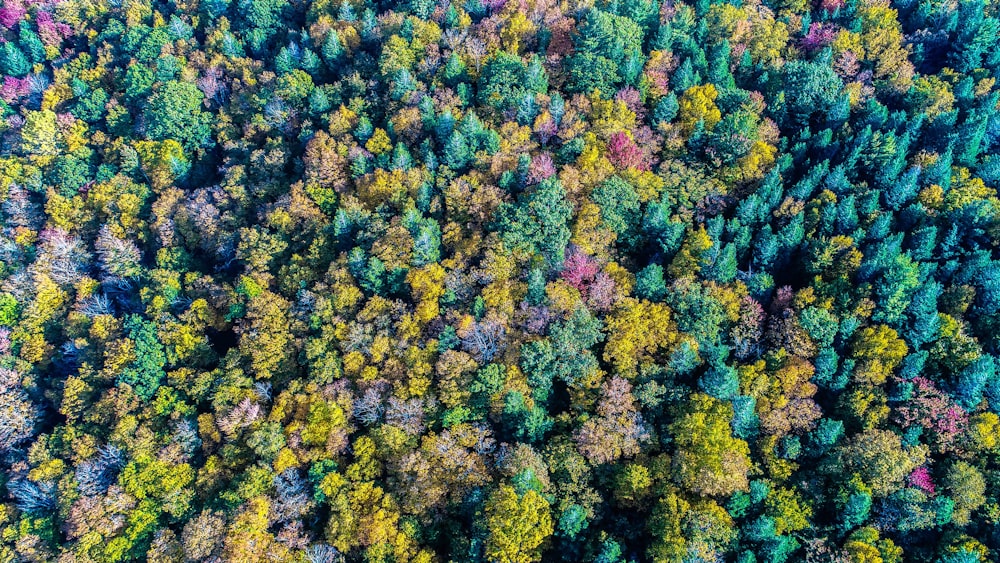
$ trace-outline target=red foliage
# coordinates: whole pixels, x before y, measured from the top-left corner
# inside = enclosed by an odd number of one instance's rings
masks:
[[[918,377],[911,380],[915,387],[912,397],[905,403],[899,406],[895,412],[895,420],[904,428],[918,426],[928,431],[927,436],[930,445],[938,451],[952,451],[956,446],[956,442],[967,426],[967,415],[948,395],[936,388],[932,381],[924,377]]]
[[[30,93],[31,89],[31,84],[28,78],[21,79],[11,76],[5,76],[3,82],[2,86],[0,86],[0,98],[11,104],[21,97]]]
[[[585,254],[576,247],[570,246],[561,276],[568,284],[580,291],[583,299],[590,309],[597,311],[606,311],[610,309],[616,296],[616,286],[614,280],[606,273],[601,271],[600,266],[594,258]]]
[[[26,12],[26,10],[20,2],[6,2],[3,8],[0,8],[0,25],[7,29],[12,28],[22,19]]]
[[[547,153],[542,153],[534,157],[531,161],[529,169],[528,180],[530,184],[536,184],[556,174],[556,168],[551,156]]]
[[[650,166],[642,150],[638,147],[627,133],[623,132],[617,132],[612,135],[608,143],[608,157],[612,164],[618,168],[644,170],[649,170]]]
[[[535,132],[540,141],[543,145],[547,144],[549,140],[558,133],[558,126],[555,121],[551,116],[547,116],[535,124]]]
[[[840,9],[844,4],[844,0],[820,0],[819,4],[820,8],[829,12],[834,12]]]
[[[602,312],[610,310],[616,295],[616,286],[614,280],[605,272],[599,272],[587,289],[586,297],[586,301],[589,308],[595,311]]]
[[[65,23],[53,21],[51,13],[39,10],[36,15],[38,35],[42,42],[47,45],[58,45],[63,39],[72,36],[72,28]]]
[[[615,100],[625,103],[629,110],[635,113],[638,120],[641,120],[645,117],[646,109],[639,91],[631,86],[627,86],[617,92],[615,96]]]
[[[832,43],[838,31],[836,26],[819,23],[812,23],[809,28],[808,32],[801,41],[801,45],[808,51],[814,51],[824,48]]]
[[[598,416],[588,420],[573,434],[579,450],[591,463],[609,463],[621,458],[637,454],[640,450],[640,444],[649,439],[650,435],[641,414],[637,411],[631,385],[627,380],[617,376],[602,385],[601,398],[597,406]]]
[[[583,292],[596,275],[600,270],[599,264],[593,258],[585,254],[576,247],[571,247],[567,253],[567,256],[561,276],[571,286]]]
[[[935,486],[927,466],[920,466],[913,470],[907,479],[909,485],[912,487],[918,488],[929,494],[933,494],[935,491]]]

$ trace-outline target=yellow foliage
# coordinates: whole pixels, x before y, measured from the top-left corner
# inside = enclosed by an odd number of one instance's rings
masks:
[[[355,461],[348,466],[345,474],[348,480],[355,482],[359,482],[371,480],[377,478],[381,473],[381,466],[376,458],[377,448],[373,439],[368,436],[360,436],[354,442],[352,447]]]
[[[955,99],[949,84],[934,75],[920,76],[914,81],[912,90],[909,96],[914,99],[918,107],[932,120],[939,115],[952,110]]]
[[[578,157],[576,163],[581,175],[580,180],[585,186],[594,186],[604,180],[615,172],[614,166],[603,155],[603,145],[591,130],[583,135],[585,144],[584,149]]]
[[[998,436],[1000,436],[1000,417],[992,412],[984,412],[971,417],[969,424],[969,435],[975,446],[976,450],[996,450],[998,443]]]
[[[948,211],[953,211],[961,208],[969,204],[981,201],[989,201],[993,203],[994,209],[1000,208],[1000,201],[997,197],[996,189],[988,187],[981,178],[974,177],[967,168],[961,167],[955,169],[951,187],[944,199],[944,208]]]
[[[73,229],[75,225],[81,224],[85,214],[83,200],[80,196],[76,196],[68,198],[61,195],[52,187],[46,190],[47,196],[44,207],[51,220],[55,225],[68,231]]]
[[[855,337],[851,355],[859,361],[854,374],[856,381],[877,385],[881,385],[908,352],[908,348],[905,343],[892,328],[884,325],[880,325],[873,327],[864,327]]]
[[[361,201],[373,209],[381,204],[389,202],[402,207],[408,197],[415,197],[419,188],[423,182],[421,170],[414,168],[406,171],[398,170],[387,171],[381,168],[359,181],[358,195]]]
[[[56,480],[61,476],[65,469],[65,462],[60,459],[51,459],[30,470],[28,476],[30,480],[37,482],[48,480]]]
[[[847,413],[854,417],[861,426],[866,429],[875,428],[887,419],[890,411],[885,395],[876,387],[865,385],[854,388],[840,398]]]
[[[684,92],[679,100],[678,120],[685,136],[690,136],[699,121],[704,123],[705,130],[711,130],[721,119],[721,112],[715,104],[718,93],[714,85],[710,83],[705,85],[691,87]]]
[[[546,295],[548,299],[550,308],[553,312],[567,316],[577,309],[581,306],[582,297],[579,290],[571,286],[563,279],[558,279],[546,285]]]
[[[753,144],[749,152],[739,160],[736,166],[737,173],[736,180],[743,182],[749,182],[761,179],[774,163],[777,151],[776,147],[765,142],[757,140]]]
[[[605,266],[604,270],[612,279],[615,283],[618,295],[625,297],[631,295],[635,284],[635,274],[616,262],[612,261]]]
[[[184,161],[185,157],[183,149],[180,143],[172,139],[167,139],[163,141],[136,141],[135,148],[139,155],[143,170],[155,189],[163,189],[169,186],[175,178],[175,163]]]
[[[572,228],[571,242],[577,246],[588,255],[600,257],[607,256],[609,248],[616,238],[616,234],[603,224],[600,207],[592,202],[587,202],[582,205]]]
[[[870,526],[858,530],[851,534],[844,545],[844,549],[848,554],[852,563],[901,563],[903,551],[888,538],[880,539],[878,531]]]
[[[607,341],[604,352],[604,359],[613,365],[618,373],[628,377],[634,377],[641,362],[649,361],[653,356],[676,342],[678,334],[669,309],[665,304],[630,298],[622,298],[615,310],[606,320]]]
[[[697,229],[689,231],[680,249],[671,262],[667,270],[669,275],[674,278],[693,277],[700,271],[702,254],[712,247],[712,242],[703,225],[699,225]]]
[[[502,44],[504,49],[512,53],[519,53],[521,41],[525,38],[535,33],[536,29],[534,24],[528,19],[522,11],[515,10],[509,19],[507,24],[501,31],[500,35]],[[512,7],[517,6],[517,4],[512,3],[507,5]]]
[[[385,130],[381,128],[376,128],[373,134],[365,144],[366,149],[376,155],[380,155],[384,153],[389,152],[392,148],[391,140]]]
[[[864,48],[862,45],[860,34],[842,28],[835,37],[831,45],[836,53],[841,53],[846,51],[850,51],[860,58],[863,58],[865,54]]]
[[[802,530],[810,526],[809,519],[813,513],[811,507],[803,502],[795,491],[782,487],[773,490],[767,497],[765,503],[767,514],[773,518],[775,523],[775,534],[781,534]]]
[[[50,110],[54,111],[62,103],[74,97],[72,89],[68,84],[52,84],[44,92],[42,96],[41,107],[42,110]]]
[[[486,506],[486,523],[489,534],[486,543],[486,555],[489,560],[498,563],[530,563],[541,560],[540,547],[554,531],[548,503],[543,497],[533,490],[529,490],[521,497],[511,486],[503,485],[490,498]]]
[[[590,116],[591,130],[599,136],[605,138],[618,131],[630,131],[635,127],[637,118],[636,114],[628,108],[624,101],[614,99],[604,100],[598,95],[593,95],[591,99]]]
[[[650,201],[657,200],[665,187],[665,182],[663,178],[651,171],[641,171],[634,169],[629,169],[619,172],[623,179],[634,187],[638,195],[641,202],[646,203]]]
[[[789,41],[789,27],[784,21],[776,20],[768,12],[767,17],[759,17],[754,20],[748,37],[748,49],[754,60],[763,63],[779,63],[782,59],[782,53]]]

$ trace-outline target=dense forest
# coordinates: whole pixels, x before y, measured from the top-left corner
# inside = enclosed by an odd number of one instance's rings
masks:
[[[425,563],[637,562],[982,563],[1000,560],[1000,9],[997,0],[288,0],[1,0],[0,22],[0,562]]]

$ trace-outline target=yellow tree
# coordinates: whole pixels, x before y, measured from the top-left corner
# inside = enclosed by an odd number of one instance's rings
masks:
[[[858,365],[855,371],[855,377],[859,382],[881,385],[908,352],[906,344],[891,327],[879,325],[875,327],[867,327],[861,330],[855,338],[852,353],[853,357],[858,360]]]
[[[486,506],[488,536],[486,544],[486,556],[488,560],[500,563],[528,563],[541,560],[541,546],[553,532],[553,527],[548,502],[534,490],[529,490],[523,495],[518,495],[514,488],[504,484],[490,496]]]
[[[677,328],[671,317],[671,310],[664,304],[630,298],[620,299],[620,305],[606,321],[607,342],[605,346],[604,359],[615,367],[616,371],[626,377],[634,377],[641,362],[649,360],[651,356],[673,344],[677,339]]]
[[[708,395],[698,393],[692,395],[682,414],[669,428],[678,449],[673,460],[674,481],[686,490],[705,496],[725,496],[748,488],[747,474],[750,469],[749,448],[746,442],[732,436],[731,425],[733,410],[729,404]]]
[[[685,137],[691,135],[695,129],[698,122],[703,121],[705,130],[709,130],[721,120],[721,113],[715,103],[718,93],[714,85],[710,83],[702,86],[694,86],[686,90],[679,99],[678,119]]]

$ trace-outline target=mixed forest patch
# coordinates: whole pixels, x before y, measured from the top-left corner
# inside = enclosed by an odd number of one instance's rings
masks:
[[[0,562],[590,563],[663,562],[983,563],[1000,560],[1000,177],[1000,4],[987,0],[1,0],[0,22]]]

